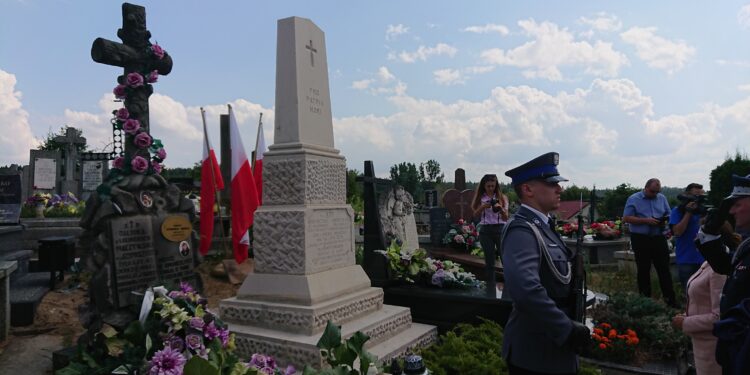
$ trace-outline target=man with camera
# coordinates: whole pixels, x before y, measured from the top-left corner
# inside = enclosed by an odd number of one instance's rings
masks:
[[[657,273],[664,301],[672,307],[677,307],[669,266],[669,250],[666,237],[670,208],[665,196],[660,193],[661,189],[660,181],[654,177],[647,181],[643,190],[633,194],[627,199],[623,214],[623,221],[629,224],[631,236],[631,246],[634,253],[637,271],[637,281],[640,294],[651,298],[650,270],[652,262]]]
[[[676,260],[679,280],[684,290],[687,290],[686,286],[689,279],[700,267],[704,259],[696,247],[694,241],[699,229],[701,217],[705,216],[708,208],[704,205],[705,197],[705,192],[702,185],[697,183],[690,183],[678,197],[681,204],[672,210],[669,223],[672,229],[673,234],[676,238]]]

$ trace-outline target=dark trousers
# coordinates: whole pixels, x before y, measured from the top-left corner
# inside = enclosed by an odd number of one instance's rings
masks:
[[[637,280],[639,293],[647,297],[651,297],[651,292],[650,271],[652,262],[657,273],[664,301],[671,306],[676,306],[675,294],[673,288],[671,275],[669,267],[669,252],[666,238],[663,235],[653,236],[631,233],[631,243],[635,258],[637,270]]]
[[[496,295],[496,286],[495,269],[496,257],[499,253],[501,248],[501,235],[504,224],[484,224],[480,226],[479,240],[484,252],[485,264],[485,271],[486,291],[487,295],[494,298]]]
[[[518,367],[514,366],[509,360],[508,362],[509,375],[552,375],[549,373],[537,372]],[[560,374],[555,373],[555,375],[574,375],[577,373],[558,373]],[[542,360],[544,359],[539,359]]]

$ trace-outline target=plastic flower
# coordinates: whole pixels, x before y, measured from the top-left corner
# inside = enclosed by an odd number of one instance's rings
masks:
[[[190,319],[189,324],[190,327],[198,330],[202,330],[204,328],[205,324],[204,320],[202,318],[194,317]]]
[[[188,334],[185,339],[186,346],[190,349],[193,350],[198,350],[203,347],[203,342],[202,337],[198,334]]]
[[[206,339],[210,341],[217,337],[219,337],[220,333],[220,329],[216,327],[213,321],[204,327],[204,335]]]
[[[126,90],[126,86],[122,85],[118,85],[113,89],[113,93],[117,99],[124,99],[126,96],[127,95]]]
[[[144,80],[143,76],[139,73],[133,72],[134,73],[129,73],[126,77],[126,82],[128,86],[135,88],[143,85],[144,84]]]
[[[137,173],[141,173],[145,172],[148,168],[148,161],[142,157],[141,156],[137,156],[132,159],[131,163],[131,167],[133,171]]]
[[[164,349],[156,352],[150,362],[150,368],[148,373],[151,375],[182,375],[186,360],[179,351],[166,346]]]
[[[124,121],[128,119],[129,117],[129,111],[127,110],[128,109],[124,107],[119,109],[116,112],[116,118],[119,120]]]
[[[140,127],[140,123],[138,120],[134,119],[128,119],[124,122],[123,127],[123,129],[126,133],[131,134],[135,134]]]
[[[146,148],[150,146],[152,142],[152,138],[145,132],[141,132],[136,135],[133,142],[137,147],[142,148]]]
[[[459,234],[458,234],[454,237],[454,241],[460,244],[463,244],[465,241],[463,236]]]
[[[156,155],[159,159],[164,160],[166,159],[167,155],[167,154],[164,148],[160,148],[156,151]]]
[[[157,82],[158,78],[159,75],[157,70],[154,70],[150,72],[147,78],[147,82],[149,83],[153,83]]]
[[[158,162],[154,161],[153,160],[151,164],[156,174],[160,174],[162,172],[163,166]]]
[[[112,163],[113,168],[122,169],[124,166],[125,161],[124,157],[119,156],[113,160],[113,165]]]
[[[159,59],[162,59],[164,56],[165,52],[162,48],[162,47],[157,44],[153,44],[152,46],[151,44],[151,50],[154,55],[155,56]]]

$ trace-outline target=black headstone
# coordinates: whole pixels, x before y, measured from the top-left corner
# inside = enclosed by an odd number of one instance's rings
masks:
[[[0,224],[17,224],[20,216],[22,202],[21,200],[22,193],[21,178],[20,174],[16,174],[12,175],[0,175]]]
[[[387,181],[375,178],[373,165],[372,161],[365,161],[364,172],[364,176],[360,179],[364,184],[364,243],[363,268],[368,275],[374,287],[375,286],[382,286],[388,281],[388,266],[387,259],[382,255],[373,251],[377,250],[382,250],[386,248],[385,238],[383,236],[378,207],[378,201],[376,191],[376,183]]]
[[[450,226],[452,222],[449,212],[446,208],[436,207],[430,209],[430,237],[431,243],[435,246],[442,246],[442,240],[446,233],[450,230]]]
[[[425,207],[430,208],[439,206],[438,205],[438,194],[437,190],[431,189],[425,191]]]

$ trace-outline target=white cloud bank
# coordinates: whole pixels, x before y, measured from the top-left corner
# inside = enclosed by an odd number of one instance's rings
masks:
[[[682,69],[689,60],[695,55],[695,48],[689,45],[684,41],[680,40],[672,41],[656,35],[657,27],[634,27],[624,32],[620,35],[623,41],[628,44],[633,45],[636,49],[636,53],[640,59],[647,63],[649,67],[666,71],[670,75]]]
[[[29,121],[29,115],[27,111],[23,109],[22,102],[22,93],[16,90],[16,76],[0,69],[0,130],[0,165],[12,164],[13,163],[23,165],[28,163],[29,153],[29,149],[35,147],[38,142],[33,135]]]
[[[433,56],[446,55],[450,57],[454,56],[458,50],[454,47],[445,43],[439,43],[432,47],[427,47],[423,45],[419,46],[416,51],[412,52],[403,51],[397,54],[394,52],[389,53],[388,58],[390,60],[397,60],[406,63],[414,63],[419,60],[424,61]]]

